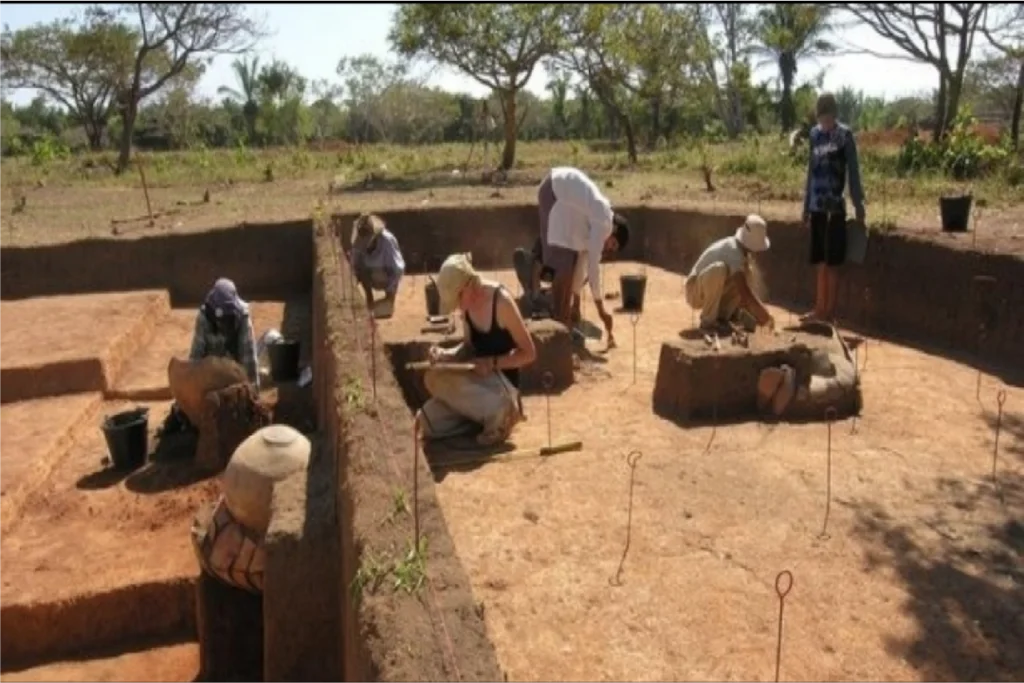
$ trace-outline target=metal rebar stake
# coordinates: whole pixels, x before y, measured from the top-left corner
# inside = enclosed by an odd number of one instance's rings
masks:
[[[779,611],[777,635],[776,661],[775,670],[775,679],[776,683],[780,680],[781,658],[783,634],[783,627],[784,605],[785,599],[793,587],[793,578],[792,573],[788,570],[783,570],[777,576],[775,582],[775,588],[779,601]],[[789,579],[783,584],[784,577]]]
[[[414,415],[414,425],[413,432],[414,438],[413,461],[412,465],[413,473],[413,490],[414,502],[413,506],[414,526],[414,547],[418,549],[420,546],[420,526],[419,503],[419,486],[418,467],[421,443],[421,435],[420,431],[422,410],[418,410]]]
[[[714,400],[712,407],[712,431],[704,451],[704,455],[709,454],[716,436],[718,416],[718,405],[721,391],[720,376],[720,358],[716,355],[712,362],[713,373],[714,377],[713,384],[715,388]]]
[[[374,402],[377,400],[377,367],[376,358],[377,326],[372,309],[369,313],[369,321],[371,342],[370,346],[371,364],[372,393]]]
[[[832,456],[831,440],[832,432],[832,424],[838,414],[834,407],[828,407],[825,412],[825,417],[827,424],[827,466],[826,489],[826,501],[825,512],[822,531],[819,535],[819,539],[826,540],[830,537],[827,532],[827,528],[830,514],[831,492]]]
[[[632,339],[633,343],[633,384],[637,384],[637,327],[641,314],[642,313],[637,312],[631,314],[629,318],[633,329],[633,335]]]
[[[626,456],[626,462],[630,469],[630,476],[627,519],[626,538],[625,545],[616,574],[613,578],[609,580],[610,585],[617,587],[622,585],[621,578],[626,558],[630,547],[631,539],[631,527],[636,466],[642,457],[642,452],[638,450],[634,450]]]
[[[542,376],[542,385],[545,391],[547,428],[548,446],[550,449],[553,445],[552,436],[552,425],[550,405],[551,392],[554,385],[554,377],[552,371],[546,371]]]

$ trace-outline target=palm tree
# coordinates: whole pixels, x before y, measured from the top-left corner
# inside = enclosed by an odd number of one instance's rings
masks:
[[[254,142],[256,135],[256,122],[259,112],[259,103],[261,84],[258,67],[259,63],[259,56],[255,56],[250,60],[244,56],[241,60],[234,60],[231,66],[238,80],[239,90],[228,86],[222,86],[218,88],[218,93],[242,104],[242,111],[246,124],[250,143]]]
[[[834,52],[836,47],[825,38],[829,30],[830,10],[820,5],[798,4],[773,4],[760,9],[755,29],[756,50],[778,66],[782,90],[780,106],[780,116],[783,132],[791,131],[797,120],[793,99],[793,88],[800,61],[811,59]]]

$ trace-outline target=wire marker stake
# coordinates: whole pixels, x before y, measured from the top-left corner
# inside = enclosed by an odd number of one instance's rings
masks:
[[[788,570],[783,570],[777,576],[775,582],[775,588],[779,601],[779,611],[777,637],[775,676],[776,683],[780,680],[781,657],[782,649],[784,607],[785,599],[793,587],[793,574]],[[783,579],[787,579],[784,583]]]
[[[627,519],[626,538],[625,545],[616,574],[609,582],[613,586],[618,587],[622,585],[621,578],[626,558],[630,547],[631,537],[631,527],[636,466],[642,457],[642,452],[638,450],[634,450],[626,456],[626,462],[630,469],[630,476]]]
[[[372,309],[369,314],[369,320],[371,343],[370,347],[371,361],[372,390],[373,394],[373,399],[376,403],[377,397],[377,376],[376,347],[377,327],[375,317],[374,319]]]
[[[826,501],[825,512],[822,531],[819,535],[819,539],[826,540],[830,537],[827,532],[828,523],[830,514],[831,492],[832,456],[831,440],[832,434],[832,424],[838,414],[834,407],[828,407],[825,412],[825,418],[827,422],[827,467],[826,490]]]
[[[992,476],[993,484],[997,491],[1001,501],[1003,500],[1002,492],[997,479],[997,472],[999,449],[999,441],[1003,412],[1003,408],[1006,398],[1006,394],[1005,390],[1000,390],[997,395],[997,417],[995,427],[992,469]]]

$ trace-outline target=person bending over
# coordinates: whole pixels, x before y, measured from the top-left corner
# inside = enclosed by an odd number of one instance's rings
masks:
[[[521,288],[524,293],[524,300],[527,307],[524,315],[530,316],[535,311],[546,310],[551,316],[553,313],[550,292],[542,290],[541,282],[551,282],[553,277],[551,269],[543,266],[543,247],[541,238],[537,238],[532,248],[528,249],[520,247],[515,250],[513,256],[514,269]],[[570,318],[573,325],[577,325],[581,320],[580,299],[579,292],[573,295],[571,314]],[[583,284],[587,283],[586,277]]]
[[[387,230],[383,219],[376,215],[363,213],[357,218],[353,225],[352,248],[352,267],[357,280],[363,288],[366,297],[367,307],[373,312],[375,317],[386,318],[393,316],[396,295],[405,270],[405,263],[397,240],[391,232]],[[385,298],[375,303],[373,290],[385,291]]]
[[[703,252],[691,270],[685,284],[685,294],[688,305],[700,311],[700,327],[715,331],[731,322],[737,322],[745,310],[759,324],[774,329],[774,321],[754,289],[760,289],[760,278],[756,270],[755,255],[765,251],[770,247],[766,223],[760,216],[750,215],[733,235],[714,242]]]
[[[189,357],[190,361],[197,361],[209,356],[229,357],[243,367],[250,382],[259,392],[259,375],[252,322],[249,305],[239,297],[235,284],[229,278],[219,278],[207,294],[197,313]]]
[[[457,254],[446,258],[436,279],[439,292],[442,315],[448,315],[458,308],[463,314],[465,335],[462,344],[452,349],[430,348],[429,355],[431,362],[470,361],[475,365],[472,372],[432,369],[425,372],[424,383],[431,396],[417,416],[423,436],[430,441],[468,434],[478,428],[477,443],[483,446],[496,445],[507,440],[516,424],[522,419],[519,398],[519,370],[535,361],[537,349],[511,294],[501,285],[483,278],[474,270],[469,254]]]
[[[584,172],[572,167],[557,167],[550,170],[538,190],[539,225],[542,247],[543,265],[551,269],[553,274],[552,291],[554,318],[571,329],[573,297],[581,292],[584,280],[588,279],[596,308],[608,335],[610,343],[614,342],[612,316],[606,311],[602,297],[600,264],[603,256],[618,252],[625,248],[629,237],[629,225],[625,218],[613,211],[610,202],[596,185]]]
[[[839,268],[845,262],[847,243],[845,191],[848,182],[856,220],[862,224],[865,220],[864,197],[854,134],[848,127],[837,121],[837,104],[834,96],[827,93],[819,97],[816,107],[818,123],[809,133],[809,153],[804,204],[804,225],[810,232],[810,263],[817,268],[816,281],[816,301],[814,309],[807,317],[826,321],[834,320],[839,282]]]

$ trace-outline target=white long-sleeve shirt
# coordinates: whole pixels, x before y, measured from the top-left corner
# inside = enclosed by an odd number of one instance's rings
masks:
[[[601,300],[601,280],[600,265],[605,241],[612,233],[614,216],[610,202],[592,180],[580,170],[572,167],[558,167],[551,170],[552,189],[556,199],[549,216],[547,243],[578,252],[580,261],[586,259],[586,270],[594,300]],[[574,291],[578,291],[582,284],[583,264],[578,262],[574,282]]]

